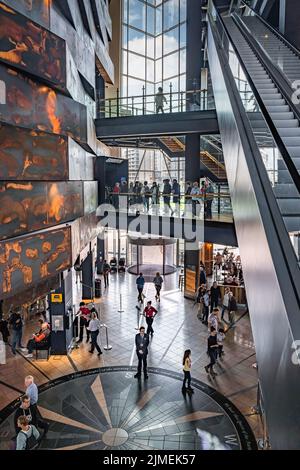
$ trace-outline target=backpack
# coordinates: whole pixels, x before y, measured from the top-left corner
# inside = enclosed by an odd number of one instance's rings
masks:
[[[26,437],[26,446],[25,450],[33,450],[37,449],[37,448],[39,444],[39,440],[37,440],[34,436],[32,429],[31,427],[31,434],[29,437],[27,433],[26,433],[21,430],[20,432],[24,434]]]

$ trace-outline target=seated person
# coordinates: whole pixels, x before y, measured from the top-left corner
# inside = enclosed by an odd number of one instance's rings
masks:
[[[44,321],[41,325],[41,329],[40,329],[39,333],[33,335],[33,338],[28,341],[27,345],[28,353],[25,357],[31,357],[34,355],[32,354],[34,349],[43,349],[49,344],[50,334],[50,327],[48,323]]]

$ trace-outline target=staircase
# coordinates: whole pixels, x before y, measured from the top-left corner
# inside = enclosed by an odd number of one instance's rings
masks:
[[[200,161],[217,179],[222,180],[227,180],[226,170],[224,164],[220,163],[213,155],[206,151],[200,151]],[[185,152],[185,144],[175,137],[163,137],[159,139],[163,145],[169,149],[173,153]]]
[[[257,56],[253,51],[240,31],[232,19],[233,18],[224,18],[225,24],[241,56],[249,74],[263,101],[285,146],[297,169],[300,170],[300,132],[299,121],[295,117],[288,104],[279,91]],[[278,180],[275,185],[274,192],[287,229],[290,232],[300,230],[300,198],[283,160],[278,160]]]

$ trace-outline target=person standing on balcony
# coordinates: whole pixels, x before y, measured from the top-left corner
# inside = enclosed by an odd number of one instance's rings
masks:
[[[148,213],[149,210],[149,200],[151,195],[149,186],[147,181],[145,181],[142,189],[143,201],[144,207]]]
[[[155,96],[156,113],[158,114],[160,110],[163,114],[164,112],[164,103],[168,104],[167,103],[167,100],[164,94],[163,93],[163,88],[159,86],[158,91]]]
[[[119,201],[120,187],[120,183],[118,182],[116,182],[114,187],[113,190],[113,196],[112,194],[113,200],[113,205],[115,209],[119,209]]]
[[[214,189],[210,181],[209,184],[207,188],[206,189],[206,217],[210,219],[212,218],[212,205],[214,197]]]
[[[158,186],[156,182],[153,182],[151,189],[152,205],[153,206],[156,208],[158,207],[159,203],[159,190]]]
[[[176,214],[180,215],[179,209],[180,207],[180,186],[176,179],[173,179],[172,191],[173,195],[173,202],[175,205],[175,210]]]
[[[196,217],[198,212],[198,206],[200,203],[200,194],[199,185],[197,181],[195,181],[191,190],[192,202],[192,209],[193,217]]]
[[[172,188],[170,184],[170,180],[168,179],[164,179],[166,180],[163,180],[164,185],[163,190],[164,209],[165,214],[169,212],[168,211],[169,208],[171,212],[171,216],[173,216],[174,211],[172,209],[170,205],[170,197],[172,190]]]
[[[124,180],[121,182],[120,191],[120,195],[119,199],[120,203],[119,204],[120,210],[127,211],[128,205],[128,184],[126,180]]]

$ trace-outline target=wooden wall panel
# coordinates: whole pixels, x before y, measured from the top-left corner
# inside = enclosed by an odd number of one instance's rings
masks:
[[[0,243],[0,299],[10,297],[46,279],[55,275],[59,272],[69,268],[71,265],[71,236],[70,227],[63,228],[32,235],[22,239],[6,241]]]

